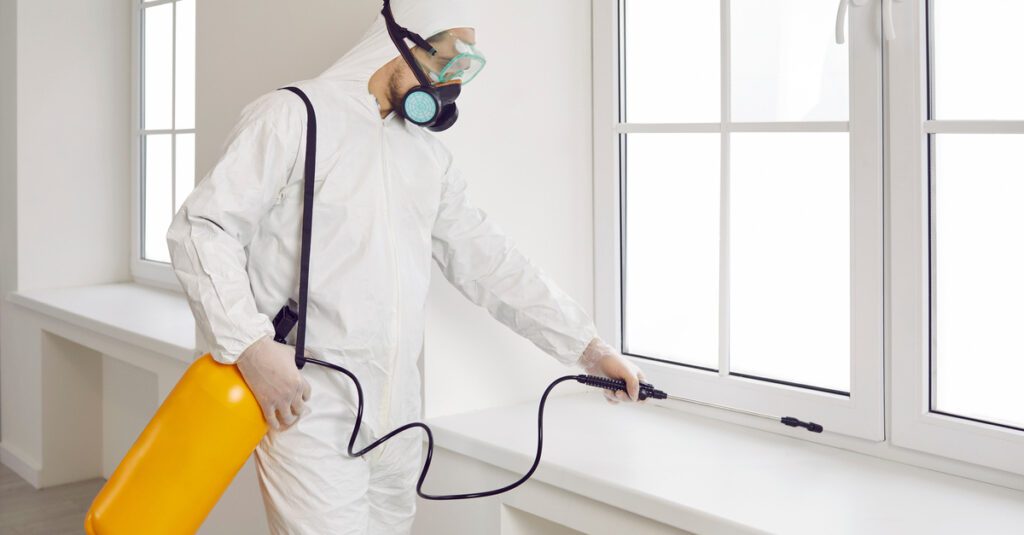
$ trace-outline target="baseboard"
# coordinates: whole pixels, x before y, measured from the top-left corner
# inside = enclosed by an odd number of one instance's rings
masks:
[[[20,451],[16,447],[5,442],[0,442],[0,464],[4,465],[13,471],[35,488],[39,490],[41,479],[41,467],[38,462],[34,461],[27,455]]]

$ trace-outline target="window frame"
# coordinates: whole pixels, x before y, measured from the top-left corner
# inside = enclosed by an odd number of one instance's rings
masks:
[[[142,258],[142,246],[144,223],[145,167],[144,141],[146,134],[154,131],[144,129],[144,103],[142,94],[144,75],[144,9],[168,3],[176,3],[177,0],[133,0],[131,39],[131,124],[130,130],[131,156],[131,224],[130,271],[134,282],[154,286],[179,292],[183,292],[170,264]],[[196,128],[159,130],[171,134],[173,147],[175,134],[196,132]],[[172,120],[174,116],[174,90],[176,86],[176,74],[172,71]],[[172,148],[171,165],[177,164]],[[172,40],[177,37],[172,25]],[[176,69],[176,62],[172,60],[172,69]],[[172,192],[174,176],[172,171]]]
[[[928,64],[930,49],[926,0],[904,0],[895,6],[893,19],[897,38],[889,43],[888,87],[889,91],[891,211],[891,342],[893,377],[892,424],[892,442],[899,446],[1018,474],[1024,474],[1024,432],[1004,427],[932,411],[930,397],[932,336],[931,285],[931,169],[930,134],[959,132],[1024,133],[1024,121],[927,120],[929,91]]]
[[[851,318],[861,318],[851,326],[851,341],[854,348],[873,347],[877,350],[851,350],[850,397],[825,392],[767,382],[632,356],[644,369],[649,381],[668,391],[686,392],[686,396],[721,405],[820,422],[831,431],[876,442],[884,440],[883,343],[883,276],[882,135],[882,56],[878,37],[881,33],[881,21],[875,9],[849,9],[850,83],[850,112],[851,172],[856,176],[873,178],[851,183],[851,214],[876,213],[878,218],[852,217],[851,278],[877,290],[870,296],[851,293]],[[616,347],[622,348],[622,318],[621,195],[619,145],[625,132],[732,131],[801,131],[801,123],[745,123],[728,128],[718,123],[693,125],[660,124],[621,126],[619,114],[620,82],[620,39],[619,15],[623,0],[596,0],[593,5],[594,146],[595,252],[595,321],[603,337]],[[815,437],[756,419],[710,411],[714,416],[817,441]],[[868,98],[853,90],[854,83],[870,81],[878,89]],[[730,105],[726,92],[730,65],[723,63],[723,106]],[[809,131],[833,131],[846,123],[821,123]],[[723,58],[728,58],[730,37],[726,30],[721,37]],[[730,0],[722,0],[721,17],[728,21]]]

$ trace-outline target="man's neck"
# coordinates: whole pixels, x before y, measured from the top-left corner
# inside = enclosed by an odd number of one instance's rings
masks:
[[[392,104],[388,95],[388,81],[390,77],[391,63],[389,62],[376,71],[370,78],[368,82],[368,91],[373,94],[377,101],[381,117],[382,118],[386,117],[391,110]]]

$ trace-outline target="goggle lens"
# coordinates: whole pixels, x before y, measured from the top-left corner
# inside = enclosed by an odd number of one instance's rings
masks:
[[[482,53],[471,44],[465,42],[449,33],[439,39],[435,36],[428,40],[438,52],[433,56],[424,55],[425,59],[421,59],[420,63],[430,79],[436,84],[458,81],[463,84],[467,84],[478,75],[486,63],[486,60]],[[455,57],[450,56],[452,52],[456,53]]]

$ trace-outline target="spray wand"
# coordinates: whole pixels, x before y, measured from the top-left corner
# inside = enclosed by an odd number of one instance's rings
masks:
[[[794,417],[788,416],[783,417],[716,404],[683,397],[669,395],[663,391],[655,388],[652,384],[641,381],[639,391],[638,400],[653,399],[666,399],[719,409],[776,421],[791,427],[801,427],[815,433],[821,433],[824,429],[820,424],[802,421]],[[614,379],[598,376],[582,374],[575,376],[575,380],[581,384],[613,391],[626,390],[625,380],[621,379]]]

